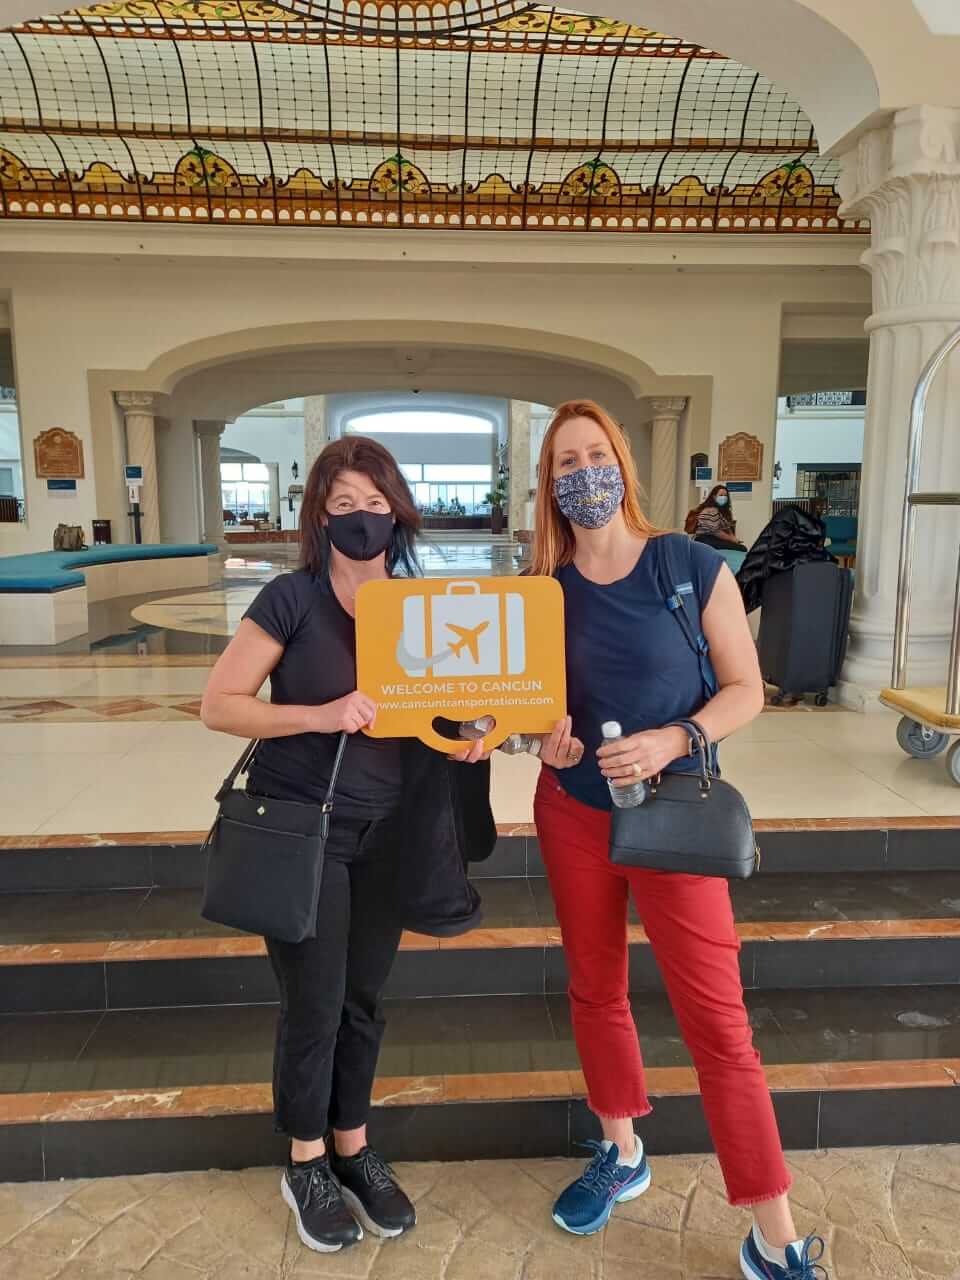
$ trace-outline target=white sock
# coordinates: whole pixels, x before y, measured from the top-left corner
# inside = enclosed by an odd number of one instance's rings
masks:
[[[753,1229],[754,1241],[759,1252],[766,1261],[776,1264],[782,1267],[786,1267],[786,1256],[785,1249],[772,1247],[766,1240],[759,1226],[755,1223]],[[792,1246],[798,1253],[802,1252],[803,1241],[795,1241]]]
[[[631,1158],[625,1158],[622,1151],[620,1153],[619,1164],[625,1167],[637,1168],[642,1160],[644,1151],[643,1145],[641,1139],[635,1133],[634,1138],[634,1152]],[[613,1143],[608,1140],[603,1140],[601,1145],[604,1152],[609,1152]]]

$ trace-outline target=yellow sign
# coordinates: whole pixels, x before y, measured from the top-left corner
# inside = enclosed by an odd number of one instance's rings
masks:
[[[358,688],[379,706],[372,733],[373,737],[415,737],[438,750],[451,751],[451,741],[432,727],[435,718],[463,721],[492,716],[497,724],[484,740],[487,750],[497,746],[513,733],[547,733],[566,712],[563,600],[560,585],[550,577],[459,579],[397,579],[365,583],[358,592],[356,605]]]

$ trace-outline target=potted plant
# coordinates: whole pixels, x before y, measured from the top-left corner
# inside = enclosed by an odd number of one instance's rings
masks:
[[[497,484],[492,491],[487,494],[484,500],[491,508],[491,529],[494,534],[499,534],[503,532],[506,524],[504,510],[507,500],[507,492],[503,485]]]

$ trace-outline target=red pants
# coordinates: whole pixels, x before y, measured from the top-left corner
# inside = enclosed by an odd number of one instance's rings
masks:
[[[572,1023],[593,1112],[603,1118],[639,1117],[650,1113],[639,1043],[628,996],[627,905],[630,891],[660,969],[677,1021],[697,1071],[704,1108],[732,1204],[750,1205],[785,1194],[790,1184],[769,1091],[754,1043],[744,1003],[738,960],[739,948],[727,883],[721,879],[615,867],[608,859],[610,814],[584,806],[564,792],[553,772],[543,769],[535,802],[536,825],[560,924],[568,969]]]

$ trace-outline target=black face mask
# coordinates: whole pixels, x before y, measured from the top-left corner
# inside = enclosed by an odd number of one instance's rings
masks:
[[[346,557],[355,561],[371,561],[387,550],[393,534],[394,522],[393,515],[363,511],[354,511],[346,514],[328,515],[326,528],[331,544]]]

